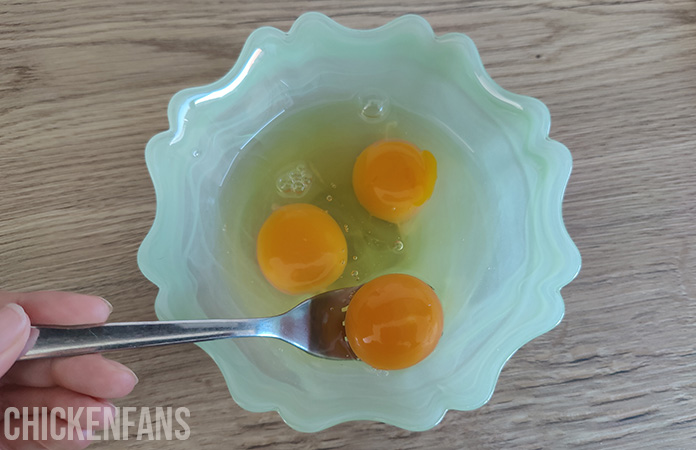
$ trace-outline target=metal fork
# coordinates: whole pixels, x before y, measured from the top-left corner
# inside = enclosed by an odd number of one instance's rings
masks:
[[[242,319],[219,319],[112,323],[96,326],[58,327],[33,327],[32,333],[38,336],[33,347],[18,360],[73,356],[134,348],[242,337],[264,337],[280,339],[318,357],[333,359],[357,359],[345,338],[345,310],[358,286],[324,292],[306,300],[287,312],[274,317]]]

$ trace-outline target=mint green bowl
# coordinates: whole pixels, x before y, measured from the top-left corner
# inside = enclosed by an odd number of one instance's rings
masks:
[[[358,361],[320,360],[273,339],[226,340],[200,344],[219,366],[235,401],[248,411],[277,411],[292,428],[311,433],[352,419],[380,421],[411,430],[425,430],[437,425],[448,409],[469,410],[483,406],[491,396],[503,365],[521,346],[557,325],[565,313],[560,291],[580,270],[580,255],[564,228],[561,210],[563,194],[571,169],[571,155],[564,145],[549,139],[550,114],[540,101],[503,90],[486,74],[472,40],[457,32],[436,37],[427,22],[416,15],[403,16],[375,30],[351,30],[316,12],[300,16],[288,33],[267,26],[251,33],[233,69],[216,83],[178,92],[168,105],[169,130],[153,137],[146,147],[146,159],[157,196],[156,218],[137,255],[141,272],[160,288],[154,307],[161,320],[255,316],[277,313],[293,305],[267,285],[255,263],[253,231],[242,232],[244,215],[224,219],[220,204],[243,212],[250,200],[242,182],[231,191],[224,188],[248,176],[249,142],[262,130],[272,129],[279,117],[311,105],[354,98],[377,102],[377,112],[388,115],[389,107],[413,112],[447,134],[449,144],[436,153],[416,127],[399,135],[432,150],[438,159],[438,180],[433,197],[417,221],[422,255],[390,270],[414,274],[436,287],[445,312],[445,331],[435,352],[415,367],[393,372],[377,371]]]

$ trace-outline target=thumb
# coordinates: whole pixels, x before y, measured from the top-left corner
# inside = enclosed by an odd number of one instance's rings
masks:
[[[14,303],[9,303],[0,310],[0,377],[4,375],[15,362],[24,348],[29,337],[30,329],[30,321],[22,307]]]

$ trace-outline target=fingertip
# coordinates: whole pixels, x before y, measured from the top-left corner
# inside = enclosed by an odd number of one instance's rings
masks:
[[[114,308],[112,304],[102,297],[90,295],[78,294],[71,294],[69,301],[74,302],[69,304],[74,308],[82,310],[80,312],[83,317],[80,318],[81,323],[92,323],[94,324],[106,322]],[[67,297],[63,300],[68,300]]]
[[[56,418],[52,423],[44,425],[47,427],[50,426],[52,431],[45,440],[36,440],[37,447],[33,447],[30,442],[23,442],[29,444],[28,448],[63,450],[83,450],[91,445],[94,434],[88,427],[84,428],[78,429],[71,425],[66,420]],[[18,447],[22,449],[26,447]]]
[[[0,376],[4,375],[14,363],[21,353],[24,348],[29,337],[30,329],[30,322],[28,317],[22,307],[14,303],[9,303],[0,310]]]
[[[113,306],[109,301],[102,297],[98,297],[101,301],[107,305],[109,314],[112,312],[113,312]]]
[[[98,296],[56,291],[37,291],[39,292],[18,293],[14,295],[18,303],[22,305],[34,324],[49,325],[72,325],[105,323],[113,308],[109,302]]]
[[[128,367],[116,361],[104,358],[111,368],[111,375],[113,378],[113,389],[111,398],[119,398],[128,395],[135,387],[138,384],[139,380],[136,374]]]
[[[104,408],[102,412],[103,416],[99,426],[104,426],[108,425],[108,421],[114,420],[117,410],[116,406],[110,401],[106,399],[102,398],[97,398],[103,405]]]
[[[39,329],[32,327],[30,328],[27,339],[23,348],[20,353],[19,357],[24,356],[27,352],[33,348],[36,343],[38,339],[39,333]]]
[[[137,376],[126,366],[97,354],[57,359],[52,366],[52,377],[59,386],[97,398],[120,398],[129,394],[138,382]]]
[[[9,303],[4,306],[0,312],[1,315],[9,314],[10,312],[14,313],[14,317],[7,320],[13,320],[17,327],[23,327],[29,325],[29,320],[28,316],[23,308],[19,304],[15,303]]]
[[[112,304],[108,301],[102,297],[92,297],[100,301],[97,307],[96,303],[95,305],[96,311],[94,312],[98,315],[103,318],[100,322],[106,322],[111,313],[114,309]]]

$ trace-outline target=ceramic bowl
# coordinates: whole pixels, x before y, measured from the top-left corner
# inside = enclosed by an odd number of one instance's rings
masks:
[[[277,411],[291,427],[309,433],[351,420],[380,421],[410,430],[424,430],[435,426],[449,409],[470,410],[484,405],[491,396],[503,365],[521,346],[557,325],[565,313],[560,291],[580,270],[580,254],[565,230],[561,212],[563,194],[571,169],[571,155],[564,145],[549,139],[550,114],[540,101],[503,90],[486,74],[473,42],[464,34],[435,35],[425,19],[409,14],[373,30],[349,30],[319,13],[301,15],[288,33],[265,26],[250,35],[231,71],[215,83],[178,92],[168,105],[169,130],[153,137],[146,147],[146,160],[157,194],[156,218],[137,255],[141,271],[160,288],[154,307],[161,320],[262,316],[279,313],[303,299],[278,293],[263,280],[254,258],[255,222],[245,221],[255,206],[246,185],[263,166],[263,148],[254,144],[261,134],[271,132],[283,118],[310,106],[335,102],[354,102],[356,117],[361,114],[367,128],[381,121],[389,122],[392,111],[409,111],[410,127],[395,127],[392,137],[407,139],[437,155],[439,177],[431,200],[414,225],[419,256],[394,264],[388,271],[410,273],[434,285],[443,305],[446,320],[442,339],[432,355],[412,368],[388,372],[375,370],[359,361],[331,361],[312,357],[278,340],[255,338],[210,342],[199,344],[217,363],[237,404],[250,411]]]

